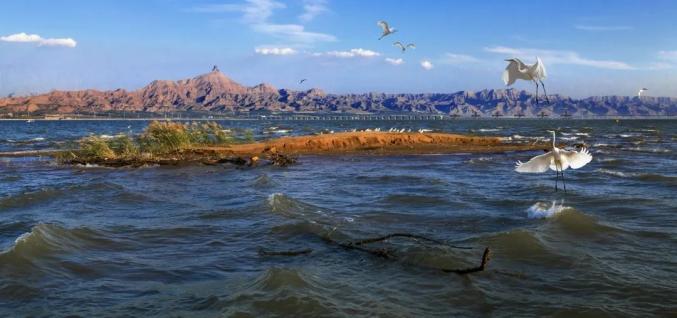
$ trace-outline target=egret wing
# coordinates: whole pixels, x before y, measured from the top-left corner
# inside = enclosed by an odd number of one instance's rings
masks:
[[[583,148],[579,151],[567,151],[565,150],[561,151],[561,156],[568,162],[569,166],[573,169],[577,169],[582,167],[589,163],[592,159],[592,156],[586,148]]]
[[[517,161],[515,168],[515,171],[522,173],[541,173],[546,171],[550,168],[553,161],[553,156],[552,151],[544,154],[534,157],[527,162],[523,164],[521,161]]]
[[[415,49],[416,48],[415,44],[411,43],[407,45],[407,48],[414,48]]]
[[[389,31],[389,27],[388,22],[380,20],[382,21],[378,21],[377,24],[379,26],[383,29],[383,32],[387,32]]]
[[[545,68],[544,64],[540,58],[536,56],[536,61],[534,73],[534,77],[541,80],[546,78],[547,76],[547,72]]]
[[[502,75],[502,80],[504,81],[505,85],[510,86],[514,84],[517,79],[517,75],[519,72],[519,67],[517,62],[515,61],[511,61],[506,68]]]

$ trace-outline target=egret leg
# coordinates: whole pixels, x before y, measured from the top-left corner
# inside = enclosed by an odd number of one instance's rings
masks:
[[[543,89],[543,93],[544,92],[547,103],[550,104],[550,103],[546,89],[543,82],[541,81],[543,80],[539,80],[540,83]]]
[[[558,191],[558,183],[559,173],[557,169],[557,165],[555,170],[556,172],[555,187],[555,191]]]
[[[536,85],[536,105],[540,104],[539,103],[538,98],[538,82],[534,81],[534,82]]]
[[[563,169],[561,172],[562,180],[564,191],[566,194],[566,185],[564,175]]]

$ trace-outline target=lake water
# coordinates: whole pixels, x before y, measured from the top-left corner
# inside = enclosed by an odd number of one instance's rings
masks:
[[[279,122],[261,121],[221,121],[222,126],[253,130],[257,138],[370,128],[417,129],[502,136],[527,141],[550,137],[546,130],[556,128],[563,144],[587,144],[595,159],[582,169],[565,171],[568,193],[554,192],[554,173],[527,175],[513,172],[514,162],[543,152],[391,156],[303,156],[298,164],[285,168],[267,166],[248,168],[197,165],[130,168],[71,167],[58,165],[49,158],[0,158],[0,317],[55,317],[72,315],[83,317],[196,317],[331,316],[341,317],[558,316],[565,317],[642,316],[674,316],[677,312],[677,120],[500,120]],[[0,121],[0,152],[65,147],[82,136],[140,132],[149,123],[142,121],[37,121],[32,123]],[[397,238],[379,245],[391,248],[400,258],[394,262],[328,243],[320,237],[330,232],[338,239],[351,240],[398,232],[422,235],[474,249],[462,250]],[[484,247],[491,247],[493,255],[487,271],[463,276],[435,269],[477,266]],[[261,256],[260,249],[279,251],[313,249],[310,254],[298,256]]]

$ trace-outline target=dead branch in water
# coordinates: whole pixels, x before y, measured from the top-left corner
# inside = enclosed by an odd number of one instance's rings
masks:
[[[416,240],[420,240],[434,243],[436,244],[459,249],[473,249],[470,247],[464,247],[452,245],[449,245],[441,241],[433,239],[418,235],[405,233],[395,233],[389,234],[384,236],[366,239],[361,240],[352,242],[351,244],[356,245],[361,245],[366,244],[383,241],[393,238],[397,237],[410,238]]]
[[[287,156],[277,152],[271,152],[271,153],[267,155],[267,158],[273,165],[281,167],[286,167],[290,165],[295,164],[297,160],[295,157]]]
[[[341,247],[348,250],[355,250],[367,253],[377,257],[393,260],[399,260],[394,249],[386,248],[367,248],[366,245],[378,242],[382,242],[394,237],[409,238],[434,243],[443,246],[460,249],[471,249],[473,248],[449,245],[441,241],[414,234],[402,233],[394,233],[382,236],[354,241],[350,241],[344,242],[333,239],[330,235],[333,231],[330,234],[321,236],[324,241]],[[447,273],[455,273],[461,275],[484,271],[490,259],[490,249],[486,247],[482,256],[480,266],[460,269],[434,268]],[[312,253],[312,249],[281,251],[267,251],[260,248],[259,254],[263,256],[291,256],[306,255]]]
[[[487,264],[490,259],[490,250],[487,246],[484,251],[482,256],[481,263],[479,266],[470,268],[462,269],[442,269],[442,271],[451,273],[452,272],[461,275],[477,272],[484,271],[485,268]]]
[[[281,251],[271,251],[263,249],[259,249],[258,254],[264,256],[293,256],[306,255],[312,253],[312,249],[295,250]]]

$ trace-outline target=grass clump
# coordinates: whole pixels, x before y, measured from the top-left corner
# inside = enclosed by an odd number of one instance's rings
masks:
[[[79,150],[65,153],[57,157],[60,161],[86,163],[91,163],[114,160],[141,161],[145,158],[160,158],[167,155],[179,155],[184,151],[194,147],[208,145],[224,145],[234,142],[234,138],[220,125],[214,122],[196,123],[188,123],[164,122],[152,121],[141,135],[136,138],[126,135],[120,135],[107,139],[96,136],[85,137],[79,141]]]
[[[105,160],[115,158],[116,154],[110,146],[107,140],[100,137],[94,136],[90,136],[85,138],[80,141],[80,151],[82,156],[90,158],[101,158]]]

